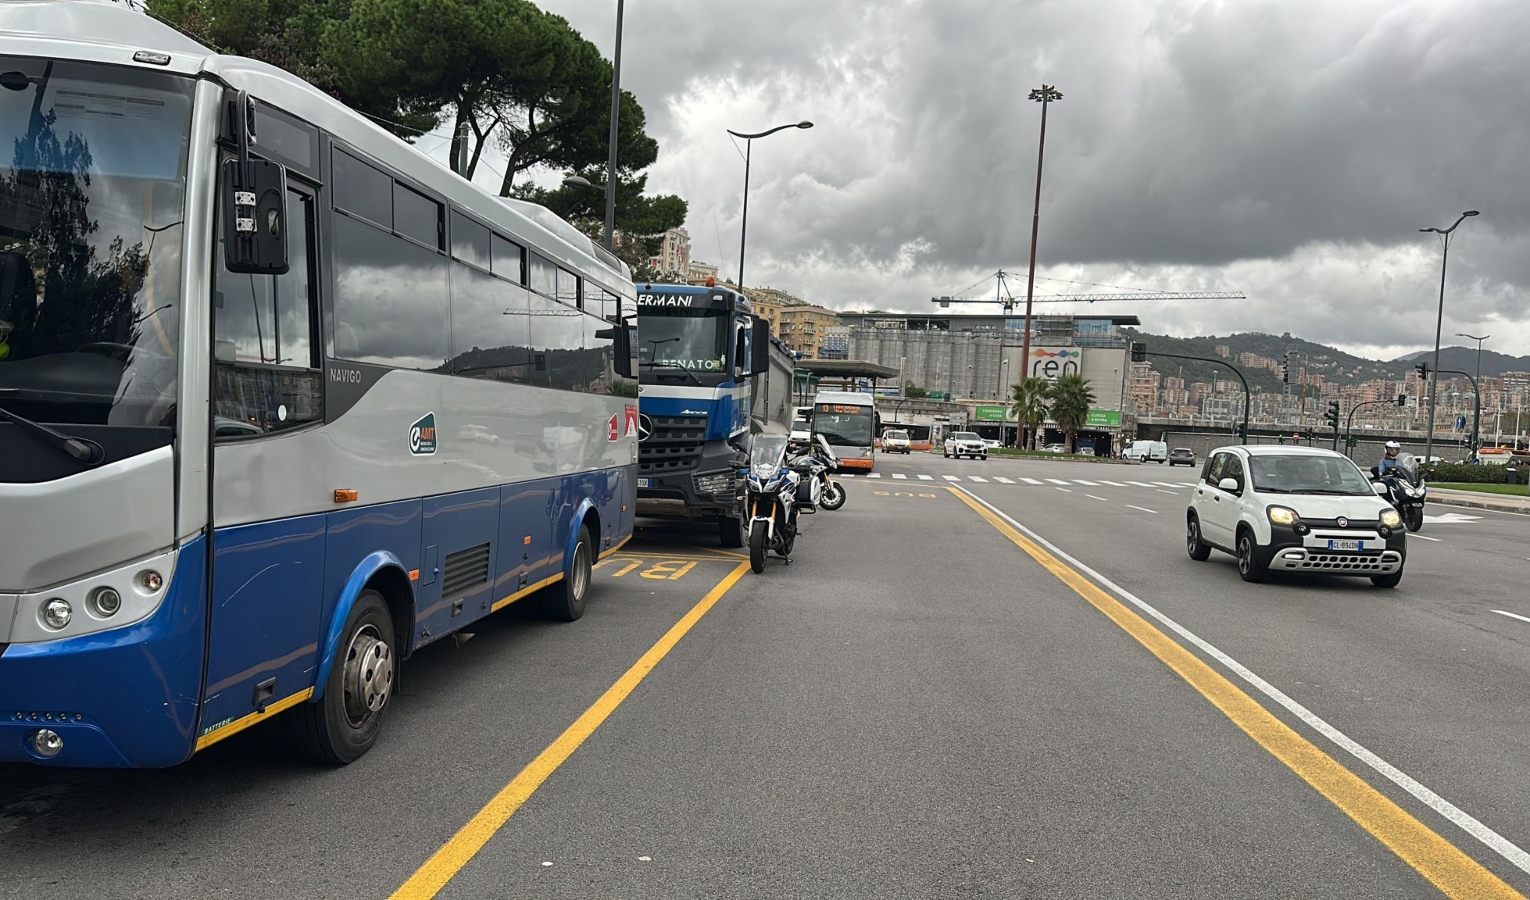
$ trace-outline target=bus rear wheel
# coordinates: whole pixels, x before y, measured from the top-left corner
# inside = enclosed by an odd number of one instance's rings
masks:
[[[391,698],[397,672],[396,641],[390,612],[380,593],[369,588],[360,594],[349,615],[337,654],[324,687],[324,696],[315,702],[303,704],[290,711],[285,720],[290,740],[298,754],[312,761],[333,765],[345,765],[358,759],[374,745],[381,730],[386,706]]]
[[[587,525],[581,528],[571,555],[568,570],[560,582],[548,589],[545,609],[550,616],[558,621],[571,622],[581,618],[585,611],[587,593],[592,580],[594,551],[591,533]]]

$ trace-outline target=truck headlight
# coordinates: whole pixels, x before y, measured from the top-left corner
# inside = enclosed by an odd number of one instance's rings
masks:
[[[1294,526],[1299,518],[1296,512],[1290,508],[1279,506],[1271,506],[1268,510],[1268,517],[1271,523],[1284,526]]]
[[[1389,508],[1382,511],[1379,518],[1380,523],[1390,528],[1397,528],[1401,523],[1401,517],[1395,508]]]

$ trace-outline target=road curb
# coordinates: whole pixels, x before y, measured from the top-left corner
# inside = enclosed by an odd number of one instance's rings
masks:
[[[1454,493],[1445,496],[1440,492],[1433,492],[1430,497],[1440,504],[1502,512],[1530,514],[1530,504],[1498,502],[1488,499],[1480,499],[1473,497],[1461,497]]]

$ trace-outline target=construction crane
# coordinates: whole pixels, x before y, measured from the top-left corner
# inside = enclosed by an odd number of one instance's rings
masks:
[[[1032,303],[1057,303],[1119,301],[1207,300],[1241,300],[1247,297],[1242,291],[1200,291],[1180,292],[1134,291],[1127,292],[1063,294],[1035,297]],[[1005,316],[1013,314],[1017,301],[1008,289],[1007,280],[1011,273],[1001,270],[995,273],[996,289],[995,298],[977,297],[970,298],[946,296],[932,297],[931,301],[946,309],[953,303],[996,303],[1003,307]]]

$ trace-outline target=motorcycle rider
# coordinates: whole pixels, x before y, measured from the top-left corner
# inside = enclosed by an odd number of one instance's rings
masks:
[[[1394,440],[1386,441],[1384,455],[1377,468],[1378,477],[1386,477],[1390,470],[1399,468],[1401,464],[1398,458],[1401,448],[1400,443]]]

